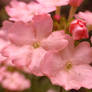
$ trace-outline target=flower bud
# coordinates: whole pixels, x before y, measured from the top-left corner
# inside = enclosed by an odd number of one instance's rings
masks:
[[[88,28],[87,30],[86,23],[85,22],[79,19],[77,19],[73,21],[70,25],[69,30],[72,35],[74,40],[78,40],[82,39],[87,38],[89,37],[88,32]]]
[[[55,14],[53,18],[57,21],[60,21],[61,16],[57,14]]]
[[[83,1],[84,0],[69,0],[69,4],[74,7],[79,7],[80,5]]]

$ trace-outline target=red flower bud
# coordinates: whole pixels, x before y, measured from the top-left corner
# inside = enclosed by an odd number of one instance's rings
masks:
[[[77,19],[73,21],[70,25],[69,30],[72,35],[74,40],[78,40],[82,39],[87,38],[89,37],[88,32],[88,28],[87,30],[86,23],[85,22],[79,19]]]
[[[69,0],[69,4],[74,7],[79,7],[80,5],[83,1],[84,0]]]
[[[56,15],[55,13],[54,18],[56,21],[60,21],[61,16],[57,14]]]

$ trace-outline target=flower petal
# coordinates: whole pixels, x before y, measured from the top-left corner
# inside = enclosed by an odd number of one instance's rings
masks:
[[[41,71],[47,76],[54,76],[61,70],[65,63],[62,59],[60,55],[60,53],[48,52],[45,56],[43,60],[43,62],[41,62]]]
[[[82,42],[75,48],[75,51],[74,55],[73,60],[75,64],[90,64],[92,61],[92,48],[91,48],[89,43],[87,42]]]
[[[33,42],[34,38],[34,31],[31,24],[26,24],[22,22],[17,22],[13,24],[13,26],[9,31],[8,35],[10,40],[16,44],[20,45],[25,44],[31,44]]]
[[[29,65],[31,62],[31,58],[32,52],[30,47],[28,46],[18,47],[14,45],[10,45],[6,47],[3,51],[3,55],[7,57],[8,57],[8,63],[9,63],[17,67],[20,67],[21,65],[21,67]]]
[[[53,26],[53,22],[50,15],[48,14],[42,14],[44,15],[40,15],[34,16],[33,21],[34,28],[36,33],[36,37],[37,39],[41,39],[48,36],[52,31]]]
[[[56,51],[64,49],[68,44],[68,40],[65,39],[65,35],[63,31],[55,31],[57,32],[53,32],[47,39],[43,39],[41,43],[42,47],[48,50],[56,50]]]
[[[34,75],[38,76],[42,76],[43,75],[40,69],[40,65],[42,61],[42,58],[43,60],[45,53],[46,55],[46,51],[45,50],[41,48],[36,48],[38,49],[34,49],[32,53],[32,61],[30,65],[29,66],[30,70]]]

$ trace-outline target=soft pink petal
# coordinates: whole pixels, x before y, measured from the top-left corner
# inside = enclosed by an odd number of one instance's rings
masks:
[[[57,76],[54,76],[50,77],[52,76],[49,77],[52,83],[56,85],[63,86],[66,90],[75,89],[77,90],[81,88],[82,87],[84,87],[90,89],[92,88],[92,80],[91,82],[92,76],[92,67],[88,65],[78,65],[80,66],[75,66],[70,70],[68,71],[62,70],[55,75]]]
[[[7,57],[4,57],[0,52],[0,64],[6,61],[7,59]]]
[[[52,31],[53,26],[53,22],[50,15],[48,14],[42,14],[44,15],[40,15],[34,16],[33,20],[33,24],[35,32],[36,37],[37,39],[41,39],[48,36]]]
[[[65,61],[63,61],[60,55],[60,53],[58,53],[48,52],[45,56],[43,60],[43,62],[41,62],[41,71],[47,76],[55,76],[63,67],[65,63]]]
[[[37,76],[42,76],[43,75],[40,69],[40,65],[43,59],[45,54],[46,54],[46,51],[45,50],[41,48],[36,48],[38,49],[34,49],[32,53],[32,61],[30,65],[29,66],[31,72]]]
[[[69,81],[70,81],[74,82],[74,86],[76,82],[77,83],[80,84],[76,86],[79,86],[79,88],[82,87],[90,89],[92,88],[92,67],[89,65],[78,65],[80,66],[77,65],[73,67],[70,74]],[[72,87],[71,85],[71,87],[70,90]]]
[[[28,46],[19,47],[12,45],[8,45],[10,46],[6,46],[8,47],[3,50],[3,55],[7,57],[8,57],[8,61],[6,62],[9,62],[15,66],[17,67],[21,66],[21,67],[29,65],[31,62],[31,58],[32,52],[30,47]]]
[[[34,31],[31,24],[26,24],[22,22],[17,22],[15,23],[14,23],[12,28],[9,30],[8,34],[9,40],[10,40],[16,44],[20,45],[25,44],[31,44],[33,42],[34,38]]]
[[[69,2],[68,1],[70,0],[37,0],[37,1],[46,6],[63,6],[68,4]]]
[[[74,52],[74,41],[70,35],[66,35],[66,39],[70,42],[67,43],[70,43],[66,46],[67,47],[63,49],[60,53],[60,54],[63,59],[63,60],[67,61],[71,60],[72,56],[73,58]]]
[[[92,48],[91,48],[89,43],[87,42],[82,42],[75,48],[75,52],[73,58],[73,62],[76,64],[90,64],[92,61]]]
[[[65,40],[65,35],[63,31],[55,31],[57,32],[53,32],[47,39],[43,39],[41,43],[42,47],[48,50],[56,50],[56,51],[64,49],[68,44],[68,40],[66,38]]]
[[[5,10],[6,8],[6,11],[10,17],[10,20],[17,21],[30,22],[28,21],[32,20],[32,18],[33,16],[31,11],[29,10],[28,6],[29,5],[25,3],[20,1],[14,0],[12,0],[10,4],[11,5],[6,6]],[[16,6],[17,6],[17,7],[16,8]]]

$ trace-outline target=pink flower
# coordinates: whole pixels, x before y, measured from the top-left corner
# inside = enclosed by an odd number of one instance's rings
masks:
[[[74,20],[70,25],[69,30],[72,35],[74,40],[78,40],[90,37],[88,35],[88,30],[86,26],[86,23],[84,21],[77,19],[78,20]]]
[[[23,2],[15,0],[12,0],[10,4],[11,5],[6,6],[6,10],[9,16],[10,16],[10,20],[16,21],[20,21],[27,22],[31,21],[34,16],[34,15],[38,15],[50,12],[56,9],[54,8],[56,7],[49,7],[51,6],[47,7],[46,6],[33,2],[29,2],[31,3],[27,4]]]
[[[4,80],[3,80],[1,84],[2,84],[3,88],[5,88],[9,90],[16,91],[20,91],[30,88],[30,80],[26,79],[24,76],[17,72],[12,73],[8,72],[8,76],[6,76]]]
[[[79,7],[80,5],[83,1],[84,0],[69,0],[69,4],[74,7]]]
[[[29,23],[17,22],[12,24],[10,28],[9,28],[7,33],[5,30],[5,34],[6,34],[8,38],[11,43],[11,45],[7,46],[3,51],[3,55],[8,57],[9,61],[14,62],[12,63],[19,67],[29,67],[30,71],[31,72],[36,75],[42,76],[41,75],[43,74],[40,71],[40,64],[45,54],[49,51],[59,51],[63,49],[67,46],[68,42],[65,38],[65,33],[62,31],[60,31],[52,32],[53,22],[50,16],[51,15],[45,14],[43,15],[39,15],[34,17],[32,21]],[[6,26],[10,24],[9,22],[9,24],[5,23]],[[7,27],[3,27],[3,29],[5,28]]]
[[[91,48],[89,43],[87,42],[82,42],[76,47],[74,47],[74,43],[72,39],[69,37],[68,36],[69,44],[65,49],[60,52],[57,53],[49,52],[46,54],[44,59],[42,63],[41,64],[41,69],[44,74],[50,79],[52,83],[56,85],[63,86],[66,90],[75,89],[80,89],[80,87],[84,87],[90,89],[92,88],[92,68],[90,64],[92,61],[92,48]]]
[[[69,1],[70,0],[37,0],[38,2],[46,6],[56,6],[54,7],[58,6],[61,6],[68,5]]]
[[[84,11],[86,12],[80,12],[74,16],[77,18],[80,18],[85,20],[88,25],[92,25],[92,19],[91,21],[92,17],[92,12],[88,11]]]

